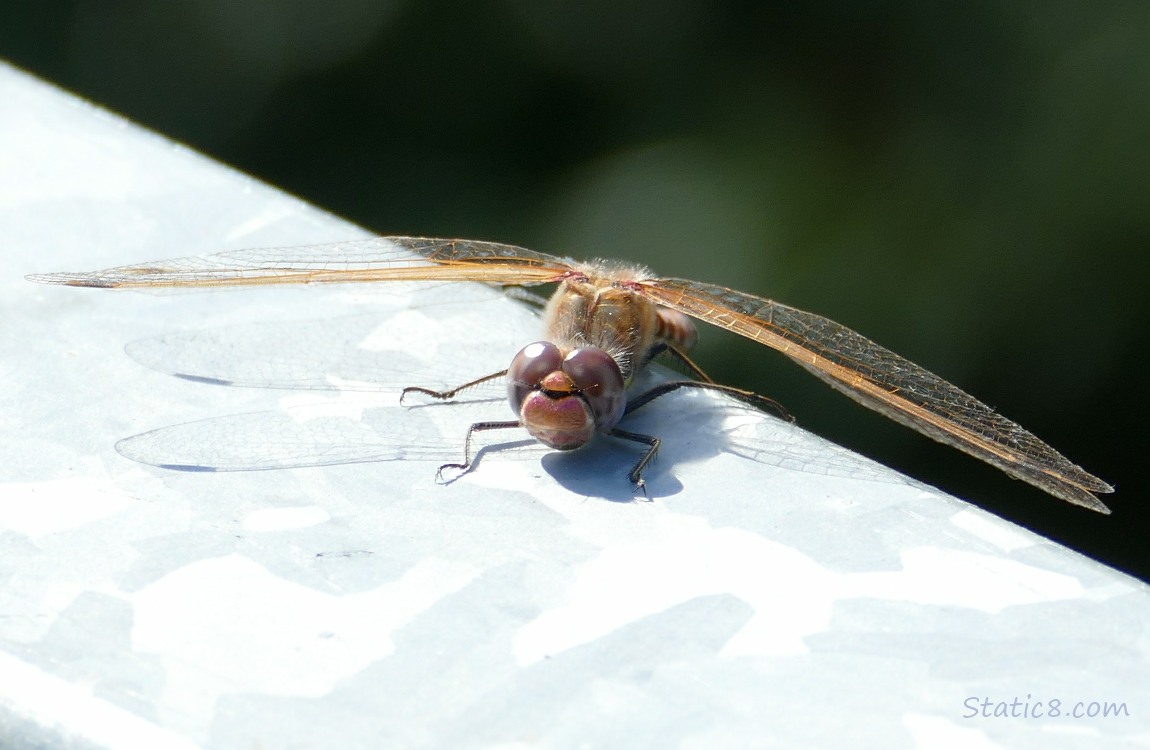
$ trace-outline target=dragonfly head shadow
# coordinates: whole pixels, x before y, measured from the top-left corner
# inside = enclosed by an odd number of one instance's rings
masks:
[[[651,462],[642,467],[643,487],[628,480],[628,474],[643,455],[644,447],[630,438],[600,435],[578,451],[548,453],[542,457],[542,466],[558,483],[574,493],[620,502],[673,496],[692,486],[679,478],[678,471],[726,452],[749,457],[739,444],[741,436],[732,435],[726,424],[734,415],[752,423],[763,422],[790,425],[758,410],[711,394],[685,391],[659,399],[659,406],[629,415],[620,424],[627,432],[659,439],[658,451]]]

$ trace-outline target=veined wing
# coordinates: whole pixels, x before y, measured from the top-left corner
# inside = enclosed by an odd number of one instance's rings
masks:
[[[445,462],[461,460],[466,425],[490,411],[495,404],[489,401],[456,403],[447,408],[401,408],[397,406],[377,406],[358,409],[348,403],[293,407],[287,410],[235,414],[164,427],[117,441],[116,449],[122,455],[134,461],[178,471],[218,472],[268,470],[399,460]],[[475,447],[501,447],[482,453],[500,459],[539,459],[548,449],[522,432],[496,436]]]
[[[503,399],[480,399],[449,403],[420,403],[405,407],[378,404],[375,400],[344,399],[292,406],[282,410],[234,414],[163,427],[118,441],[117,452],[132,460],[177,471],[212,472],[271,470],[398,460],[444,463],[461,460],[468,425],[504,412]],[[714,394],[696,392],[687,394],[678,408],[659,415],[638,415],[676,435],[688,430],[697,433],[693,441],[667,440],[662,448],[673,464],[725,452],[766,465],[818,475],[887,482],[900,481],[897,474],[847,450],[749,407],[736,406]],[[474,442],[482,461],[539,461],[551,450],[520,430],[485,434]],[[610,464],[620,480],[633,461],[621,446],[600,446],[604,454],[617,456]]]
[[[405,237],[380,237],[369,239],[297,247],[252,249],[124,266],[92,272],[68,272],[28,275],[30,281],[62,285],[109,288],[213,287],[293,284],[374,282],[387,280],[408,281],[475,281],[505,285],[536,284],[554,281],[572,268],[566,260],[514,246],[480,241]]]
[[[927,436],[968,453],[1059,498],[1104,514],[1110,510],[1092,494],[1113,492],[1111,486],[1077,466],[1028,431],[945,380],[851,330],[828,319],[763,298],[714,285],[680,279],[659,279],[640,282],[646,295],[658,303],[739,334],[780,351],[841,392],[872,409]]]
[[[474,379],[479,374],[505,368],[517,349],[537,325],[535,314],[476,284],[474,291],[485,295],[463,293],[460,285],[452,284],[429,290],[417,303],[387,310],[332,318],[232,324],[228,326],[171,333],[130,342],[125,351],[132,359],[155,370],[198,382],[232,386],[302,390],[394,392],[411,385],[446,389]],[[506,397],[503,384],[498,391]]]

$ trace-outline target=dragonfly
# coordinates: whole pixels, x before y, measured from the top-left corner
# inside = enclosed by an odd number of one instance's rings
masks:
[[[774,400],[713,381],[687,356],[698,335],[693,319],[709,323],[777,350],[840,392],[900,424],[971,455],[1062,500],[1107,515],[1110,511],[1096,495],[1113,492],[1112,486],[1078,466],[1031,433],[956,386],[839,323],[763,297],[704,282],[659,277],[640,265],[610,260],[579,262],[511,245],[485,241],[396,236],[295,247],[247,249],[82,272],[33,274],[27,280],[54,285],[122,289],[209,288],[400,281],[413,282],[479,282],[502,287],[556,286],[543,311],[546,338],[523,347],[506,368],[443,392],[416,386],[405,388],[403,398],[415,393],[447,402],[470,387],[502,378],[515,419],[475,422],[463,440],[463,461],[439,467],[467,472],[472,464],[472,437],[484,431],[524,428],[534,438],[554,450],[575,450],[602,434],[641,444],[646,448],[628,476],[637,489],[645,488],[643,474],[661,446],[660,437],[631,431],[619,426],[626,416],[666,394],[688,388],[722,392],[790,418]],[[665,354],[681,362],[694,378],[659,383],[640,393],[630,393],[635,378],[655,357]]]

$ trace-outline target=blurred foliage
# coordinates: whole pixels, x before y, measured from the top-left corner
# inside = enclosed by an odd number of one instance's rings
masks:
[[[720,282],[824,313],[909,356],[997,406],[1121,489],[1112,501],[1129,522],[1088,518],[855,408],[778,359],[730,337],[707,332],[699,358],[719,379],[777,395],[810,428],[1022,521],[1146,574],[1140,535],[1129,533],[1145,495],[1140,468],[1147,441],[1143,343],[1150,225],[1150,4],[1135,1],[971,2],[638,2],[307,0],[8,0],[0,10],[0,54],[58,84],[377,231],[497,239],[560,254],[629,257],[666,273]]]

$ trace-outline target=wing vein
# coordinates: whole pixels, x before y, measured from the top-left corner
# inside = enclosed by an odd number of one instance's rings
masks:
[[[826,318],[756,296],[710,284],[680,279],[662,279],[643,282],[645,294],[660,303],[778,350],[839,391],[895,421],[992,464],[1011,475],[1070,502],[1105,513],[1110,512],[1092,493],[1111,492],[1114,488],[1074,464],[1031,433],[952,384],[848,328]]]

